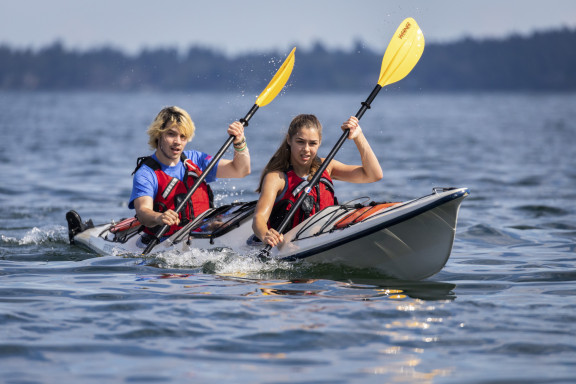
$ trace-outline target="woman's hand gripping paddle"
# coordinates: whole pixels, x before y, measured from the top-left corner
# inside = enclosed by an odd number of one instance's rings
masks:
[[[404,78],[414,67],[422,55],[424,48],[424,37],[418,25],[415,20],[411,18],[407,18],[400,25],[396,31],[387,48],[382,61],[380,76],[377,84],[356,115],[359,120],[361,118],[381,89],[385,86],[396,82]],[[281,234],[291,221],[295,212],[301,205],[306,196],[318,182],[322,174],[345,141],[349,134],[349,130],[346,130],[325,159],[321,166],[316,172],[307,187],[287,214],[277,230]],[[267,245],[257,256],[262,260],[266,260],[269,256],[271,246]]]
[[[244,126],[248,126],[248,122],[258,109],[268,104],[275,98],[285,85],[291,75],[295,60],[295,47],[290,53],[269,83],[259,96],[249,112],[240,121]],[[213,158],[184,198],[174,211],[177,213],[181,212],[187,202],[215,165],[222,157],[235,138],[231,135]],[[147,246],[142,254],[146,255],[159,243],[161,238],[169,228],[169,225],[164,225]]]

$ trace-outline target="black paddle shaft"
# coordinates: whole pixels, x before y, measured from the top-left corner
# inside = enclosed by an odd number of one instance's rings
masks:
[[[301,194],[296,202],[291,208],[277,229],[277,232],[282,233],[291,221],[295,213],[302,204],[305,198],[312,189],[319,181],[323,173],[329,164],[346,140],[349,134],[349,130],[347,128],[344,132],[330,152],[326,157],[320,168],[316,172],[305,190]],[[355,116],[359,121],[366,111],[371,108],[371,104],[382,88],[378,83],[364,103],[363,101],[361,107]],[[268,258],[271,246],[267,245],[259,254],[259,258]]]
[[[188,201],[216,164],[224,154],[232,143],[235,137],[231,135],[228,139],[216,154],[188,192],[185,197],[175,209],[175,213],[180,213],[184,208]],[[168,231],[169,225],[165,224],[155,235],[145,249],[142,254],[146,255],[160,242],[160,238]],[[259,106],[255,103],[248,113],[240,121],[245,127],[249,125],[249,121],[259,107]]]

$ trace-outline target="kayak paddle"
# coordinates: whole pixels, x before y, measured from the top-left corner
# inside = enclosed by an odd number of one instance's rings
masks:
[[[295,60],[295,49],[294,47],[274,76],[259,96],[254,104],[244,118],[239,120],[246,128],[250,119],[259,108],[268,104],[277,96],[288,80],[291,74]],[[175,212],[180,213],[188,201],[215,165],[222,157],[235,138],[231,134],[228,139],[216,154],[202,173],[180,204],[176,207]],[[146,255],[160,242],[160,238],[168,231],[170,225],[164,225],[152,239],[145,249],[142,254]]]
[[[400,25],[396,31],[387,48],[384,55],[381,67],[380,76],[377,84],[371,93],[355,116],[360,119],[371,106],[372,102],[383,87],[396,82],[404,78],[414,67],[419,60],[424,50],[424,37],[416,21],[412,18],[407,18]],[[291,221],[295,212],[302,204],[306,196],[318,182],[321,176],[337,152],[346,140],[349,134],[349,130],[345,130],[341,137],[325,159],[321,166],[316,172],[305,190],[288,212],[277,230],[281,234]],[[261,251],[258,257],[264,260],[268,258],[271,247],[269,244]]]

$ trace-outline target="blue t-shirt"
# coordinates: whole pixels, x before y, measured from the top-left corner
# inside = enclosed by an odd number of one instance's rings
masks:
[[[134,175],[133,180],[133,186],[129,202],[129,208],[134,210],[134,200],[139,197],[146,196],[150,196],[153,200],[158,192],[158,181],[155,173],[149,166],[142,165]],[[207,168],[212,158],[213,157],[205,153],[193,150],[184,151],[185,156],[195,164],[203,171]],[[184,164],[180,161],[174,166],[166,166],[160,162],[154,153],[151,157],[158,162],[161,166],[162,171],[171,176],[183,180],[186,170]],[[212,169],[205,179],[206,182],[211,182],[216,180],[216,176],[219,160]]]

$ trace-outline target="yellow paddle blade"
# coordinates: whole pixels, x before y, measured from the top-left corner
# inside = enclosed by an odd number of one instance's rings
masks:
[[[295,60],[295,54],[296,46],[293,49],[267,86],[262,92],[259,96],[255,103],[257,105],[260,107],[264,106],[271,102],[278,94],[284,86],[288,80],[292,72]]]
[[[378,84],[383,87],[396,82],[404,78],[414,67],[422,55],[424,48],[424,36],[416,21],[412,18],[407,18],[399,26],[389,44],[384,55]]]

